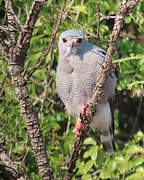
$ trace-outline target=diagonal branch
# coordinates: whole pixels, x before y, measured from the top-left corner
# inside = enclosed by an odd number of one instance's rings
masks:
[[[9,13],[8,11],[9,15],[11,15],[15,23],[17,23],[21,28],[21,23],[19,19],[15,13],[13,9],[13,1],[11,0],[5,0],[5,2],[9,4],[10,8],[9,11],[10,9]]]
[[[25,24],[21,32],[17,43],[14,52],[15,57],[14,57],[16,61],[21,57],[22,58],[20,58],[23,63],[24,63],[25,57],[26,59],[26,54],[30,44],[30,39],[31,39],[34,28],[34,26],[36,22],[38,15],[42,6],[46,1],[47,0],[35,0],[33,3],[29,13]]]
[[[51,40],[49,44],[47,49],[45,51],[42,57],[41,58],[39,63],[37,64],[36,65],[32,70],[31,68],[31,70],[28,74],[28,78],[31,77],[34,72],[43,64],[44,64],[46,58],[50,51],[52,47],[57,33],[60,25],[62,21],[63,13],[61,13],[65,11],[64,10],[66,4],[66,0],[63,0],[62,7],[61,5],[61,10],[59,14],[59,17],[53,32],[51,38]]]
[[[113,53],[114,55],[116,44],[116,42],[119,37],[120,31],[123,26],[124,21],[124,17],[130,13],[135,5],[137,4],[137,1],[131,0],[123,0],[123,1],[118,7],[118,14],[115,19],[115,23],[113,29],[111,39],[111,43],[109,43],[109,45],[105,58],[105,63],[104,61],[102,72],[100,77],[97,82],[97,85],[92,96],[91,101],[88,108],[85,113],[82,117],[82,133],[80,137],[76,137],[72,151],[69,161],[67,163],[67,170],[65,175],[64,180],[68,180],[71,179],[74,173],[73,170],[74,170],[76,161],[78,157],[78,153],[81,146],[84,140],[85,135],[89,128],[89,126],[93,119],[94,114],[96,113],[97,103],[97,102],[100,97],[102,90],[103,86],[105,83],[108,73],[109,73],[110,65],[112,58]]]
[[[90,37],[98,39],[99,41],[107,44],[109,41],[105,39],[101,38],[94,34],[85,29],[78,21],[74,19],[69,15],[59,9],[53,5],[51,4],[49,4],[51,7],[55,9],[59,12],[60,12],[65,16],[66,14],[66,18],[67,17],[74,23],[78,26],[86,33],[87,33],[88,37]]]
[[[8,28],[10,40],[10,47],[13,48],[14,48],[14,47],[16,43],[16,24],[14,16],[12,15],[14,11],[13,12],[13,7],[12,0],[5,0],[6,7],[6,11],[8,20]]]
[[[41,101],[41,104],[40,109],[38,113],[39,118],[40,116],[40,114],[43,110],[45,103],[47,97],[48,89],[50,86],[53,79],[51,78],[49,81],[48,76],[48,68],[46,68],[47,78],[46,76],[45,83],[45,87],[44,91],[40,97]]]
[[[75,1],[76,0],[72,0],[69,4],[67,8],[67,12],[66,10],[64,17],[63,15],[63,22],[70,11],[71,8]]]

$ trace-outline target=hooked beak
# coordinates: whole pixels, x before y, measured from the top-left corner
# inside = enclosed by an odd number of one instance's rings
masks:
[[[67,46],[68,46],[72,48],[72,47],[76,46],[76,40],[74,39],[70,39],[69,41],[68,39]]]

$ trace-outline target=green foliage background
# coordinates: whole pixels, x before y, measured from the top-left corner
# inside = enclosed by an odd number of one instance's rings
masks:
[[[115,107],[115,131],[117,152],[111,156],[104,155],[101,145],[97,144],[91,136],[86,138],[80,152],[79,158],[76,165],[76,175],[72,178],[85,180],[96,179],[109,179],[144,180],[144,132],[143,134],[144,126],[144,104],[139,105],[144,93],[144,14],[144,1],[140,0],[134,10],[129,16],[125,18],[125,24],[121,32],[120,38],[117,43],[117,51],[113,57],[113,61],[117,67],[119,83],[117,87],[118,93],[118,99]],[[50,53],[47,57],[45,64],[35,71],[30,81],[28,81],[28,87],[30,96],[36,111],[39,111],[41,103],[42,95],[46,87],[45,81],[51,81],[47,92],[47,96],[43,110],[40,114],[40,123],[46,147],[48,151],[48,156],[50,160],[50,164],[53,169],[56,179],[63,179],[65,170],[62,170],[70,154],[73,145],[74,135],[72,131],[76,121],[71,117],[70,131],[66,134],[66,129],[68,116],[55,91],[56,68],[58,61],[58,54],[57,45],[59,34],[65,30],[70,29],[76,29],[81,30],[79,26],[66,17],[60,27],[55,41]],[[40,178],[32,150],[31,144],[28,137],[26,125],[24,120],[20,113],[20,108],[15,96],[15,94],[8,71],[6,62],[0,59],[0,83],[5,85],[0,90],[0,129],[6,122],[6,126],[0,132],[0,136],[6,136],[6,146],[13,161],[18,164],[20,168],[24,170],[29,180],[39,180]],[[56,9],[52,8],[50,3],[60,9],[62,1],[51,0],[46,3],[42,9],[36,24],[32,37],[25,67],[28,65],[28,71],[38,63],[44,51],[50,42],[51,36],[58,18],[59,13]],[[98,21],[96,5],[94,0],[85,0],[81,2],[76,0],[70,9],[69,14],[74,20],[78,17],[78,21],[85,29],[94,34],[97,34],[97,19]],[[118,0],[96,0],[100,10],[104,15],[117,15],[117,5],[122,1]],[[31,1],[23,0],[24,1],[14,0],[14,8],[17,15],[21,8],[22,13],[20,18],[21,24],[25,22],[27,13],[31,6]],[[110,39],[112,27],[114,23],[113,19],[109,20],[102,20],[100,24],[100,29],[99,34],[101,38]],[[5,11],[5,6],[3,0],[0,0],[0,24],[6,25],[6,20],[4,15]],[[107,49],[107,45],[95,39],[89,40],[102,48]],[[66,5],[67,9],[71,1],[68,0]],[[7,42],[5,35],[0,36]],[[138,114],[138,107],[140,107],[140,113]],[[136,127],[132,130],[135,123]],[[135,121],[138,116],[138,122]]]

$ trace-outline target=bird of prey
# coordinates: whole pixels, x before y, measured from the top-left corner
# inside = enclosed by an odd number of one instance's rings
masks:
[[[56,75],[56,86],[58,94],[65,106],[68,113],[76,118],[77,122],[74,131],[78,137],[81,135],[80,129],[82,124],[81,125],[80,113],[84,113],[92,96],[93,91],[96,86],[97,81],[101,74],[105,56],[106,52],[102,49],[88,42],[83,32],[72,29],[67,30],[60,34],[58,46],[59,54],[59,60]],[[113,141],[114,125],[113,112],[111,107],[111,103],[115,98],[115,91],[117,83],[117,79],[114,72],[114,68],[111,62],[111,67],[105,84],[102,90],[102,93],[97,103],[97,110],[93,120],[90,126],[93,132],[99,132],[101,142],[103,146],[104,151],[108,154],[112,154],[115,150],[114,139]]]

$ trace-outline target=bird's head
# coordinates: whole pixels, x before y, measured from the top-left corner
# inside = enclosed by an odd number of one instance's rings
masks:
[[[58,42],[59,51],[59,55],[64,57],[72,55],[79,55],[83,49],[84,46],[86,41],[85,37],[83,33],[83,32],[72,29],[68,30],[67,30],[60,34],[59,43]]]

